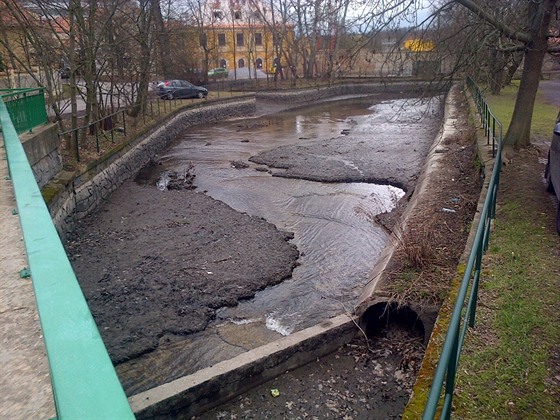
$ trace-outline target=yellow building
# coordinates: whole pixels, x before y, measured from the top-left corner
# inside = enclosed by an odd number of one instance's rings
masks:
[[[289,43],[293,41],[294,34],[292,26],[280,25],[273,20],[271,11],[258,1],[252,0],[215,0],[206,4],[204,28],[207,55],[208,59],[208,68],[221,67],[229,70],[248,69],[251,76],[256,76],[257,71],[274,72],[278,65],[285,65],[282,55]]]

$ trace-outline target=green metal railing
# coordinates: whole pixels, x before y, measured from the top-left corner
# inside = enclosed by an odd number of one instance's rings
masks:
[[[31,88],[27,89],[0,89],[0,97],[4,102],[17,134],[32,130],[35,127],[48,123],[48,121],[45,104],[44,92],[44,88]]]
[[[77,161],[81,162],[80,152],[79,137],[78,132],[85,129],[89,130],[90,135],[95,135],[96,145],[96,150],[99,155],[100,151],[100,137],[107,137],[106,132],[109,132],[110,141],[113,145],[115,142],[114,138],[115,132],[118,125],[118,130],[122,132],[125,137],[126,135],[126,110],[120,110],[118,111],[92,122],[87,125],[82,126],[59,133],[59,138],[63,138],[67,136],[72,136],[75,149],[75,156]],[[121,121],[119,126],[119,115],[121,115]]]
[[[502,123],[495,117],[487,103],[481,91],[474,81],[469,77],[467,77],[467,85],[475,103],[483,125],[483,129],[487,140],[487,145],[492,144],[492,156],[496,158],[496,150],[502,137],[503,130]]]
[[[133,414],[84,297],[37,184],[7,107],[0,96],[0,120],[10,175],[13,183],[21,226],[48,358],[57,419],[99,418],[106,419],[134,419]]]
[[[501,125],[490,111],[479,89],[473,81],[468,78],[468,86],[484,121],[484,129],[487,134],[487,127],[501,127],[495,139],[496,143],[495,152],[495,161],[480,219],[464,275],[459,290],[452,315],[423,416],[424,420],[436,418],[437,407],[441,407],[440,419],[450,419],[453,395],[460,354],[468,327],[474,326],[479,283],[483,254],[487,249],[490,233],[491,221],[495,216],[495,212],[501,165],[502,163],[501,148],[502,144]],[[445,389],[442,402],[442,390],[445,383]]]

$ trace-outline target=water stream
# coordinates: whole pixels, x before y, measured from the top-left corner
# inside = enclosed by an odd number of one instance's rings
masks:
[[[157,158],[162,166],[155,166],[158,172],[172,170],[180,173],[187,166],[193,165],[197,190],[225,203],[237,211],[265,219],[281,230],[293,232],[293,242],[300,251],[300,261],[291,278],[257,293],[253,299],[241,302],[235,307],[219,309],[215,320],[204,331],[184,337],[163,337],[158,348],[149,354],[118,366],[119,376],[129,395],[233,357],[251,349],[345,312],[350,313],[388,239],[386,231],[374,222],[376,214],[391,211],[405,192],[393,186],[360,182],[342,183],[327,183],[273,176],[284,170],[253,163],[249,158],[263,152],[275,150],[290,152],[285,146],[297,145],[312,149],[315,168],[328,160],[336,160],[337,167],[359,173],[358,161],[372,165],[368,150],[384,149],[385,165],[376,168],[399,167],[397,163],[407,162],[408,173],[417,173],[439,123],[436,111],[427,122],[421,120],[430,106],[415,106],[403,111],[404,100],[381,101],[372,96],[324,102],[315,106],[247,119],[241,119],[193,128]],[[343,147],[358,144],[363,157],[350,153],[338,153]],[[321,142],[337,145],[328,152]]]
[[[232,320],[237,323],[264,322],[268,328],[285,335],[346,311],[350,311],[387,239],[387,234],[373,222],[374,216],[392,209],[404,192],[391,186],[362,183],[325,183],[272,176],[248,161],[249,157],[265,150],[291,144],[304,145],[319,138],[341,137],[344,131],[357,126],[368,127],[377,119],[377,130],[391,128],[387,122],[394,111],[390,103],[372,106],[373,99],[362,98],[341,102],[334,102],[311,108],[283,113],[253,121],[240,120],[199,128],[195,132],[184,135],[178,143],[160,158],[166,168],[177,170],[190,161],[194,166],[196,175],[195,184],[199,190],[239,211],[263,218],[281,229],[294,233],[293,241],[301,253],[300,266],[296,268],[291,279],[257,294],[255,298],[234,308],[226,308],[220,311],[219,318]],[[231,162],[241,162],[249,166],[240,168]]]

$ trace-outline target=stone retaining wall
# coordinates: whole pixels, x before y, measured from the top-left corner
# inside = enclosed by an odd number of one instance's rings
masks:
[[[174,116],[169,121],[134,140],[85,172],[74,178],[58,182],[65,185],[48,204],[53,221],[59,233],[63,238],[74,229],[76,222],[93,211],[114,191],[126,180],[132,176],[189,127],[199,124],[223,120],[229,118],[250,115],[255,113],[255,98],[246,98],[240,100],[216,103],[209,106],[202,106],[185,110]]]
[[[425,82],[416,81],[412,82],[397,82],[389,84],[381,83],[372,83],[336,85],[303,90],[299,89],[280,91],[258,92],[256,94],[257,100],[277,101],[281,102],[300,103],[311,103],[322,99],[339,96],[350,95],[385,93],[402,93],[405,89],[407,93],[418,91],[419,92],[427,88],[428,84]]]

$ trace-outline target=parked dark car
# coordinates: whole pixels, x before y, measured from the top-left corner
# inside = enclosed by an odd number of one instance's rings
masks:
[[[559,234],[560,234],[560,112],[554,128],[551,144],[548,155],[548,159],[545,170],[545,176],[547,183],[547,192],[555,193],[559,201],[559,203],[557,208],[556,227]]]
[[[157,91],[159,96],[163,99],[190,98],[199,98],[201,99],[207,97],[209,91],[205,88],[200,86],[196,86],[189,82],[184,80],[169,80],[161,82],[157,85]]]

